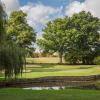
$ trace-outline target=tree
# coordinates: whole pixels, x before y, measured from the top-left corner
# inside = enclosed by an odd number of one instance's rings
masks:
[[[74,57],[75,59],[76,57],[76,62],[81,61],[79,62],[83,62],[83,64],[91,64],[93,63],[93,59],[97,56],[98,56],[98,53],[100,53],[100,33],[98,31],[100,27],[100,19],[96,17],[93,17],[91,14],[91,13],[83,11],[77,14],[75,14],[71,17],[70,18],[71,23],[70,24],[71,27],[68,37],[70,37],[69,40],[70,45],[68,50],[67,53],[69,55],[72,57],[71,59],[73,59],[73,57],[72,55],[75,54]]]
[[[0,70],[3,70],[5,73],[5,78],[11,78],[15,76],[15,78],[18,74],[22,73],[25,62],[25,55],[23,50],[17,45],[11,41],[8,41],[6,37],[7,36],[6,33],[6,28],[5,30],[7,19],[6,15],[7,17],[5,10],[4,12],[4,7],[1,1],[0,3]]]
[[[67,33],[65,31],[68,29],[68,25],[69,21],[67,16],[66,18],[63,19],[59,18],[56,19],[47,23],[47,26],[43,29],[44,35],[43,33],[43,38],[38,40],[38,43],[39,47],[44,51],[51,52],[55,53],[53,52],[58,52],[60,60],[60,63],[62,63],[62,59],[63,55],[66,50],[67,46],[67,36],[66,38]],[[67,26],[67,29],[66,28]]]
[[[81,13],[75,14],[71,17],[58,18],[48,23],[46,27],[44,28],[43,33],[44,31],[43,38],[38,40],[38,44],[41,48],[43,50],[50,52],[57,52],[59,53],[60,63],[62,63],[62,56],[65,55],[66,60],[70,61],[71,64],[74,64],[82,62],[84,64],[91,64],[93,63],[93,59],[100,54],[100,33],[98,31],[100,28],[100,19],[96,17],[95,17],[89,12],[82,11]]]
[[[34,50],[33,46],[36,40],[36,33],[32,27],[28,25],[27,21],[26,20],[27,15],[22,11],[15,11],[13,12],[12,12],[9,18],[7,25],[7,31],[8,39],[10,39],[21,47],[24,48],[26,48],[27,52],[28,50],[29,52]]]
[[[5,77],[6,79],[13,78],[14,76],[16,79],[19,74],[22,74],[26,60],[25,59],[25,54],[24,50],[12,42],[8,43],[10,42],[5,42],[7,43],[2,43],[4,44],[0,46],[1,50],[0,48],[0,65],[1,71],[2,69],[5,73]]]
[[[4,27],[6,20],[6,14],[4,10],[4,6],[1,2],[0,0],[0,42],[1,44],[2,40],[4,40],[5,31]]]

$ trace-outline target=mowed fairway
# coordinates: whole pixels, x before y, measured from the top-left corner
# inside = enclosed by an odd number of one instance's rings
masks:
[[[58,58],[54,57],[48,57],[43,58],[27,58],[27,62],[28,64],[26,66],[26,72],[25,70],[21,78],[37,78],[49,76],[82,76],[95,75],[99,75],[100,73],[100,65],[60,65],[58,64],[59,60]],[[5,76],[2,74],[0,74],[1,78],[2,78]]]
[[[92,90],[79,90],[75,89],[59,90],[60,91],[56,90],[42,90],[38,91],[30,90],[14,89],[0,89],[0,100],[100,100],[100,91]]]
[[[43,64],[41,65],[27,65],[26,72],[28,73],[24,73],[22,77],[25,78],[35,78],[39,77],[52,76],[83,76],[92,75],[96,75],[100,74],[100,67],[99,66],[83,65],[70,66],[68,65],[53,65],[49,64],[51,65]]]
[[[24,73],[22,77],[25,78],[35,78],[49,76],[83,76],[92,75],[96,75],[100,74],[100,65],[61,65],[57,64],[58,62],[58,58],[31,58],[29,59],[28,57],[27,61],[31,63],[35,62],[34,63],[36,64],[28,64],[26,67],[26,73]]]

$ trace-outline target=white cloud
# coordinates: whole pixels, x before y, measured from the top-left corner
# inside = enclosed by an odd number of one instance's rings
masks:
[[[80,3],[79,1],[75,1],[73,2],[68,6],[66,8],[65,14],[69,16],[71,16],[75,13],[77,13],[81,11],[86,9],[85,5],[86,6],[84,3]]]
[[[23,6],[20,6],[20,4],[19,0],[1,0],[5,5],[7,14],[10,15],[11,12],[17,10],[23,10],[26,14],[27,12],[27,20],[30,25],[33,26],[33,27],[39,25],[37,24],[45,25],[45,24],[48,20],[52,20],[51,19],[56,17],[57,15],[60,16],[60,14],[59,14],[61,10],[61,8],[57,9],[59,8],[52,8],[54,7],[44,5],[40,3],[35,4],[31,3],[29,3]]]
[[[5,3],[7,13],[9,14],[13,11],[16,10],[20,10],[20,9],[24,11],[26,14],[27,12],[27,20],[30,25],[34,27],[34,26],[41,25],[45,25],[46,22],[48,22],[48,20],[51,20],[57,17],[63,17],[64,12],[63,14],[64,7],[60,7],[56,8],[49,6],[44,5],[40,3],[35,4],[31,3],[29,3],[23,6],[20,6],[20,4],[19,0],[0,0]],[[71,3],[72,4],[66,6],[65,13],[65,15],[71,16],[74,14],[72,13],[77,13],[83,10],[88,11],[90,11],[93,15],[99,17],[100,19],[100,0],[86,0],[83,2],[75,1]]]
[[[75,13],[77,13],[83,10],[85,11],[89,11],[95,16],[100,18],[100,0],[86,0],[82,3],[78,2],[80,1],[75,1],[73,2],[68,6],[66,8],[65,14],[71,16]]]
[[[17,10],[19,9],[20,5],[19,6],[19,1],[17,0],[1,0],[5,5],[7,14],[10,14],[12,11]]]
[[[20,8],[22,10],[26,13],[27,13],[27,17],[28,23],[32,26],[36,26],[34,25],[40,24],[44,25],[51,17],[49,16],[52,16],[56,14],[59,10],[59,9],[48,6],[42,5],[44,4],[38,3],[40,4],[34,4],[36,5],[30,4],[28,4]]]

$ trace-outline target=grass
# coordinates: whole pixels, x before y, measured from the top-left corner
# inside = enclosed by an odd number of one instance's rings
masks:
[[[30,63],[30,65],[27,65],[26,69],[27,73],[25,74],[23,74],[24,79],[25,77],[28,78],[35,78],[49,76],[85,76],[92,75],[96,75],[100,74],[100,66],[94,65],[58,65],[57,63],[59,62],[59,58],[55,57],[43,57],[45,58],[41,57],[43,58],[27,58],[27,63]],[[34,63],[35,63],[35,65],[31,64]],[[64,60],[63,61],[64,63]]]
[[[100,74],[100,66],[98,65],[61,65],[57,64],[58,62],[58,58],[31,58],[27,58],[27,62],[29,63],[26,67],[26,73],[27,74],[23,73],[22,78],[36,78],[48,76],[83,76],[92,75],[96,75]],[[55,99],[60,100],[100,100],[100,91],[98,90],[88,90],[74,89],[56,90],[38,90],[40,91],[34,90],[27,90],[15,88],[7,88],[5,89],[0,89],[0,100],[57,100]],[[100,81],[98,81],[96,85],[99,86],[100,86]],[[4,77],[2,76],[4,75],[0,74],[1,77]],[[36,64],[33,64],[34,63]]]
[[[27,60],[27,63],[59,63],[59,58],[57,57],[43,57],[39,58],[29,58],[25,59]]]
[[[27,62],[29,63],[26,67],[26,73],[23,73],[22,78],[37,78],[49,76],[85,76],[92,75],[96,75],[100,74],[100,65],[60,65],[56,63],[59,61],[57,57],[49,57],[47,58],[27,58]],[[2,78],[3,76],[3,74],[0,75]],[[36,64],[31,64],[34,62]]]
[[[53,64],[55,65],[51,64],[38,64],[36,65],[27,65],[26,69],[27,73],[25,74],[23,74],[23,78],[35,78],[49,76],[85,76],[92,75],[96,75],[100,74],[100,67],[96,65],[57,65]]]
[[[31,64],[29,65],[27,65],[26,68],[27,73],[25,74],[23,74],[24,79],[25,77],[28,78],[35,78],[49,76],[83,76],[92,75],[96,75],[100,74],[100,66],[98,65],[58,65],[57,63],[59,62],[59,58],[55,57],[44,57],[40,58],[27,58],[27,63]],[[34,65],[31,63],[35,63]],[[64,63],[64,60],[63,61]]]
[[[38,91],[34,90],[30,90],[16,89],[0,89],[0,100],[100,100],[100,91],[94,90],[84,90],[74,89],[58,90],[36,90]]]

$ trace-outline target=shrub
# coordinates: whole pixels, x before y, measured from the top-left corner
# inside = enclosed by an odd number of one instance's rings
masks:
[[[77,58],[74,56],[70,54],[68,54],[66,53],[64,57],[65,61],[65,62],[69,62],[69,64],[73,64],[71,65],[76,64],[77,64]]]
[[[99,65],[100,65],[100,56],[96,57],[94,60],[94,64]]]

